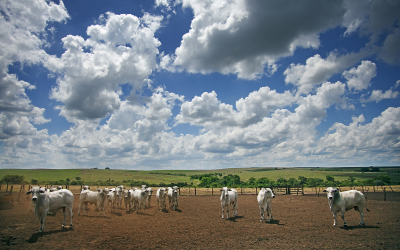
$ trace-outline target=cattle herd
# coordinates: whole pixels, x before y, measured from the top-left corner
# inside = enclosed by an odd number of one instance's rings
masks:
[[[153,189],[144,185],[140,188],[127,189],[123,185],[112,188],[97,189],[92,192],[88,186],[83,187],[80,194],[78,216],[82,208],[86,216],[87,204],[95,204],[96,210],[100,212],[100,216],[105,216],[106,206],[109,213],[122,209],[122,201],[124,201],[126,211],[134,210],[139,213],[150,207],[151,200]],[[34,211],[34,215],[38,217],[41,224],[39,232],[44,232],[44,222],[47,214],[56,212],[62,209],[64,214],[63,228],[66,224],[67,216],[67,209],[70,216],[70,226],[72,226],[74,197],[71,191],[60,187],[47,189],[43,187],[33,187],[26,194],[31,194]],[[341,217],[345,226],[347,226],[344,216],[345,212],[353,208],[360,213],[360,221],[359,225],[365,225],[363,220],[364,208],[369,211],[366,205],[364,195],[360,192],[356,190],[341,192],[336,188],[329,187],[323,191],[327,192],[327,196],[329,205],[334,218],[334,226],[336,226],[336,221],[337,213],[341,212]],[[176,210],[178,206],[179,194],[179,187],[175,186],[166,188],[158,188],[156,193],[157,207],[159,211],[166,210],[167,196],[170,209]],[[233,216],[238,216],[238,192],[234,189],[225,187],[220,190],[221,194],[222,219],[224,219],[226,209],[226,218],[229,219],[229,209],[232,204]],[[262,188],[259,192],[257,199],[260,212],[260,223],[265,219],[265,212],[267,212],[267,222],[272,221],[271,199],[275,197],[274,191],[269,188]]]

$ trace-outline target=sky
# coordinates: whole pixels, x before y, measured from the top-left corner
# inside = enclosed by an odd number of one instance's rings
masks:
[[[78,1],[1,0],[0,5],[0,169],[69,168],[100,168],[145,170],[174,169],[178,170],[262,167],[311,167],[400,166],[400,0],[295,1],[281,0],[160,0],[127,1],[89,0]]]

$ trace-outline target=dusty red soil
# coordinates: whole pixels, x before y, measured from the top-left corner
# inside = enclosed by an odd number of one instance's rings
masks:
[[[346,213],[346,219],[349,226],[344,229],[342,219],[338,219],[338,226],[334,227],[326,196],[322,195],[318,197],[314,195],[299,196],[289,195],[277,195],[272,204],[273,221],[260,223],[259,211],[255,195],[239,195],[238,217],[222,220],[219,196],[180,196],[179,201],[179,209],[176,211],[168,210],[164,212],[157,211],[155,199],[152,200],[152,207],[140,214],[123,210],[118,213],[107,213],[107,217],[100,217],[98,212],[94,211],[94,205],[90,206],[86,216],[78,216],[79,195],[75,195],[73,227],[68,229],[61,229],[63,217],[61,210],[54,216],[46,216],[45,233],[37,233],[40,226],[39,221],[30,210],[29,203],[26,199],[22,199],[10,210],[0,210],[0,249],[400,249],[400,194],[392,194],[390,201],[383,201],[380,196],[374,199],[374,194],[369,194],[367,204],[371,212],[364,215],[366,226],[359,227],[359,214],[353,210]]]

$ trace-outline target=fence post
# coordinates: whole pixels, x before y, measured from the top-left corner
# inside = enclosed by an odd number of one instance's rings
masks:
[[[297,197],[299,193],[299,186],[297,186]]]
[[[383,188],[384,196],[384,201],[386,201],[386,187]]]
[[[190,194],[190,185],[189,187],[189,196]]]
[[[196,190],[196,186],[195,189],[195,197],[197,195]]]
[[[12,195],[13,185],[12,185],[10,189],[9,195]]]
[[[8,184],[7,182],[6,194],[8,191]]]
[[[179,197],[181,195],[180,192],[180,188],[178,189],[179,191]]]
[[[257,194],[257,186],[256,188],[256,196]]]
[[[366,201],[367,199],[367,197],[369,189],[368,187],[366,190],[365,197]]]
[[[213,194],[213,186],[212,188],[212,196]]]
[[[20,190],[17,200],[17,201],[19,204],[19,200],[21,192],[23,188],[23,186],[22,184]]]
[[[241,194],[243,194],[242,187],[241,188]]]

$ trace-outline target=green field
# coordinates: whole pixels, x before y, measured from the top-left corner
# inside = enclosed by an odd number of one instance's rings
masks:
[[[68,178],[72,181],[74,177],[79,176],[83,182],[91,182],[112,180],[117,181],[143,181],[150,184],[186,182],[189,183],[193,182],[194,186],[198,184],[199,180],[190,180],[190,175],[197,175],[215,173],[221,173],[223,176],[231,174],[240,176],[242,181],[248,181],[249,178],[253,177],[257,179],[264,177],[275,181],[280,178],[288,179],[293,178],[298,179],[299,175],[309,178],[319,178],[325,180],[327,176],[332,176],[338,181],[346,180],[349,176],[353,176],[358,180],[362,180],[371,179],[379,175],[388,175],[392,182],[400,182],[400,167],[379,167],[380,172],[366,172],[362,173],[359,168],[249,168],[231,169],[209,170],[156,170],[152,171],[100,169],[65,169],[59,170],[51,169],[26,170],[20,169],[0,169],[0,180],[6,175],[14,174],[25,176],[24,180],[29,182],[33,179],[37,180],[41,183],[49,183],[53,181],[64,180]]]

